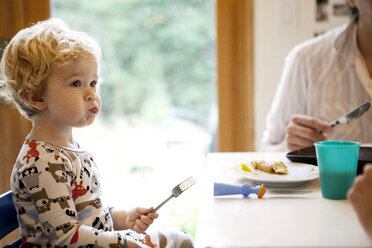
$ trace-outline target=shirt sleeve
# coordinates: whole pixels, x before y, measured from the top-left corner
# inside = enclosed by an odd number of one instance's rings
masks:
[[[78,247],[82,246],[87,247],[127,247],[127,241],[126,237],[118,232],[107,230],[97,229],[89,225],[85,225],[79,222],[77,217],[78,213],[74,200],[73,193],[73,189],[75,178],[79,176],[78,170],[75,171],[70,161],[53,153],[49,153],[39,145],[37,153],[40,155],[35,159],[30,159],[20,161],[25,164],[18,173],[18,177],[23,192],[26,192],[31,202],[23,208],[28,217],[22,218],[23,230],[28,226],[37,225],[33,235],[29,235],[28,231],[22,235],[28,243],[38,243],[41,239],[47,245],[54,247],[69,247],[74,246]],[[110,215],[108,209],[106,214]]]
[[[301,53],[300,47],[296,47],[291,50],[286,59],[285,64],[277,90],[269,112],[266,119],[266,124],[261,143],[263,147],[276,146],[283,150],[284,146],[282,143],[284,142],[286,134],[286,129],[293,115],[298,114],[306,114],[307,79],[306,62],[303,58],[304,57]]]

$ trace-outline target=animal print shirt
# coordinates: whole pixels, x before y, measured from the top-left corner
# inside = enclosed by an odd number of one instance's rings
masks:
[[[97,168],[92,156],[87,152],[81,149],[70,149],[47,143],[29,135],[22,147],[12,173],[11,181],[14,203],[17,211],[21,234],[23,240],[22,247],[127,247],[127,240],[125,234],[113,231],[113,223],[108,208],[102,206],[100,198],[101,190]]]

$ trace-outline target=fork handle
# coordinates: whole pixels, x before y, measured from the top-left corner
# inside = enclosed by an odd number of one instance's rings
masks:
[[[261,185],[257,185],[256,187],[253,187],[248,184],[245,184],[241,186],[228,184],[214,182],[214,196],[233,195],[237,194],[241,194],[245,197],[248,197],[249,194],[256,194],[258,195],[261,188]]]
[[[154,212],[153,213],[158,211],[162,206],[172,198],[175,196],[172,195],[169,197],[159,205],[150,212]]]

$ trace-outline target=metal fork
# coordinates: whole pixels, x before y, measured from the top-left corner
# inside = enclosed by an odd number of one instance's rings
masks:
[[[172,198],[176,198],[189,188],[196,183],[196,181],[192,176],[180,183],[172,189],[172,193],[170,197],[169,197],[159,205],[155,208],[152,211],[152,212],[156,212],[167,202]]]

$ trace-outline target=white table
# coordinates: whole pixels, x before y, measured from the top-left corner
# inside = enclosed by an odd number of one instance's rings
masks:
[[[200,213],[196,235],[196,247],[322,247],[370,247],[372,243],[362,228],[352,207],[348,200],[328,200],[321,197],[319,178],[293,188],[300,190],[311,190],[312,193],[295,197],[270,197],[266,194],[263,199],[235,197],[222,198],[213,196],[213,182],[219,182],[240,185],[252,182],[234,172],[232,168],[238,164],[252,160],[275,160],[288,161],[283,153],[210,153],[207,159],[207,165],[203,182],[203,193]]]

